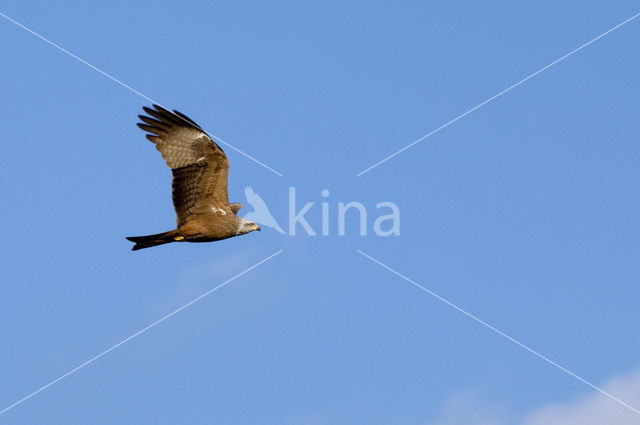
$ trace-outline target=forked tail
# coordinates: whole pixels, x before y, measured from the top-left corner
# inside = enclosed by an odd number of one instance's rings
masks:
[[[130,241],[135,243],[131,250],[137,250],[164,244],[174,242],[177,234],[176,230],[166,232],[152,235],[145,236],[141,236],[127,237],[125,238]]]

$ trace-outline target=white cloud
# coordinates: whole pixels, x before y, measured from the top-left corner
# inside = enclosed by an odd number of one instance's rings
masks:
[[[528,414],[521,425],[603,425],[608,424],[623,425],[640,424],[640,415],[600,393],[595,392],[587,396],[568,403],[556,403],[541,407]],[[610,379],[603,387],[604,390],[637,409],[640,408],[640,369],[631,374]]]
[[[522,420],[509,420],[505,410],[480,401],[477,397],[468,396],[455,398],[446,403],[438,420],[430,425],[452,425],[456,424],[475,425],[617,425],[640,425],[640,414],[636,413],[606,396],[594,390],[588,395],[567,402],[551,403],[534,409],[524,415]],[[635,408],[640,410],[640,369],[625,376],[620,376],[609,379],[601,388]]]
[[[464,395],[455,397],[446,402],[443,408],[439,419],[432,425],[505,425],[508,423],[506,411],[502,411],[497,407],[486,402],[480,402],[476,394],[466,394]]]

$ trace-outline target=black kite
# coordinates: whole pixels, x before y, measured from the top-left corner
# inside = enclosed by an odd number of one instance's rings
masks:
[[[142,108],[150,116],[138,115],[143,122],[136,125],[149,133],[145,136],[155,144],[173,173],[172,192],[173,202],[177,217],[177,229],[162,233],[146,236],[126,237],[135,244],[132,249],[136,250],[172,242],[206,242],[224,239],[248,233],[260,229],[258,225],[237,216],[241,203],[229,204],[227,186],[229,163],[222,149],[192,120],[183,114],[175,110],[171,112],[157,105],[153,105],[153,109],[146,107]]]

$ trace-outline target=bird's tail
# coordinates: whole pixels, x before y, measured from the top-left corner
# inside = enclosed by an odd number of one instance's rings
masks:
[[[131,250],[137,250],[164,244],[172,242],[179,240],[180,236],[177,235],[177,230],[174,230],[166,232],[152,235],[145,236],[141,236],[127,237],[125,238],[130,241],[135,243]]]

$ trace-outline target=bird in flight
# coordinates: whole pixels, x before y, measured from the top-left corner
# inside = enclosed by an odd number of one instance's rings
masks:
[[[147,133],[146,138],[153,142],[172,171],[172,198],[177,217],[177,229],[154,235],[127,237],[128,241],[135,242],[132,251],[173,242],[209,242],[241,235],[261,229],[252,221],[236,216],[243,204],[239,203],[229,204],[227,186],[229,162],[221,148],[192,120],[183,114],[175,110],[171,112],[157,105],[152,108],[142,107],[149,116],[138,115],[142,123],[136,124]]]

